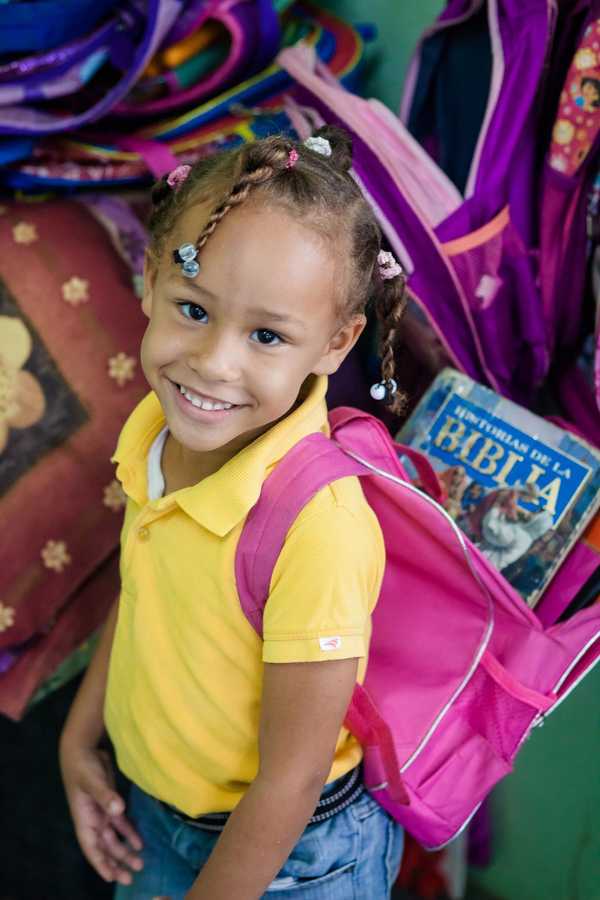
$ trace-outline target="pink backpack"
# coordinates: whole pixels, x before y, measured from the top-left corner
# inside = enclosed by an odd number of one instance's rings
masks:
[[[512,769],[512,760],[532,729],[569,694],[600,657],[600,605],[581,611],[565,622],[545,628],[516,592],[460,531],[438,502],[411,485],[398,459],[398,452],[410,456],[428,493],[441,500],[440,482],[424,456],[394,443],[382,422],[356,409],[341,407],[330,413],[331,439],[319,433],[308,436],[291,449],[265,481],[259,500],[250,513],[239,542],[235,565],[238,590],[243,611],[259,635],[272,573],[289,528],[304,505],[327,483],[352,475],[360,476],[366,498],[379,517],[386,545],[387,563],[380,597],[374,612],[370,656],[363,687],[357,684],[344,723],[364,746],[364,783],[381,805],[422,844],[431,849],[445,845],[465,827],[492,786]]]

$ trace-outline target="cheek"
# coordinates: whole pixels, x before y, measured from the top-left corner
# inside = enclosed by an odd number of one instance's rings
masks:
[[[146,330],[142,339],[140,349],[140,357],[142,366],[145,372],[147,373],[155,355],[153,351],[153,346],[155,342],[153,341],[151,331],[151,326],[149,325]]]
[[[148,380],[151,380],[153,373],[169,362],[172,355],[170,346],[172,342],[168,340],[166,329],[159,329],[156,324],[151,322],[148,326],[142,340],[140,350],[140,357],[142,368]]]
[[[283,408],[287,409],[293,405],[303,384],[311,371],[306,359],[300,354],[292,358],[291,354],[283,358],[261,360],[260,365],[253,361],[254,365],[246,367],[245,375],[247,384],[257,396],[261,396],[263,403],[276,407],[276,414],[280,415]]]
[[[173,330],[168,321],[161,321],[156,317],[150,321],[142,340],[141,349],[142,360],[146,360],[147,364],[152,364],[159,365],[170,360],[170,359],[177,350],[180,342],[172,332]]]

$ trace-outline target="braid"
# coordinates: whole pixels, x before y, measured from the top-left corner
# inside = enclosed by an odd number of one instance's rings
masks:
[[[252,187],[262,184],[272,178],[275,173],[273,166],[269,165],[264,165],[250,172],[243,172],[225,198],[212,212],[205,226],[196,242],[196,246],[200,249],[204,246],[210,236],[214,231],[217,225],[231,208],[238,206],[245,201]]]
[[[406,275],[403,273],[388,280],[380,280],[375,301],[375,309],[380,325],[379,352],[381,359],[381,370],[384,383],[395,379],[395,351],[397,343],[400,323],[407,304]],[[403,393],[397,391],[392,397],[389,406],[392,412],[398,415],[403,412],[406,402],[406,398]]]
[[[274,137],[234,150],[228,150],[205,157],[195,164],[182,185],[175,190],[170,187],[165,176],[155,183],[151,195],[152,205],[148,225],[152,238],[151,247],[160,256],[165,236],[170,232],[177,217],[193,199],[215,199],[214,187],[218,184],[216,196],[222,191],[226,194],[213,211],[195,244],[200,249],[206,242],[222,218],[233,207],[243,202],[253,186],[266,183],[283,168],[290,150],[294,145],[291,141]]]

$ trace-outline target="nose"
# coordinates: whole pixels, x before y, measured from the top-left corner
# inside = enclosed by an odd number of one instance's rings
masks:
[[[233,334],[218,333],[211,329],[212,334],[207,334],[201,344],[195,344],[188,356],[188,365],[204,382],[234,382],[240,379],[242,353],[239,342]]]

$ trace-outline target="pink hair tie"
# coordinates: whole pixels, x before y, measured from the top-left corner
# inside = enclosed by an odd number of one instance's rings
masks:
[[[174,168],[168,175],[166,180],[169,187],[176,191],[180,188],[187,178],[191,170],[191,166],[183,164]]]
[[[384,280],[387,280],[403,274],[403,270],[400,264],[397,262],[392,253],[386,251],[380,250],[377,259],[380,277]]]
[[[285,169],[290,169],[294,167],[299,158],[298,151],[293,147],[289,152],[288,159],[285,165]]]

